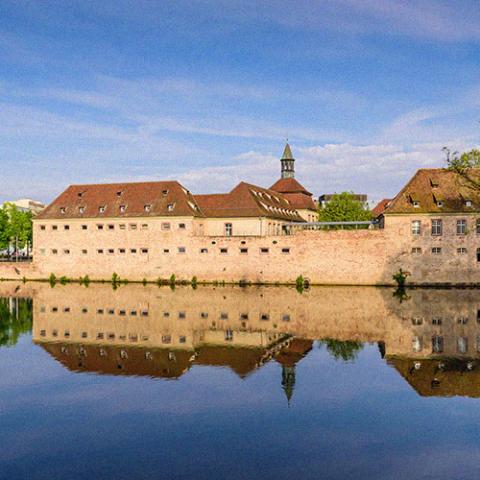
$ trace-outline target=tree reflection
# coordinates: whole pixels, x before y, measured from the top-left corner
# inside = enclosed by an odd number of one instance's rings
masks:
[[[6,298],[0,298],[0,346],[14,346],[18,341],[21,335],[31,332],[32,326],[32,299]]]
[[[351,341],[341,341],[331,338],[327,338],[321,341],[320,340],[320,345],[324,345],[329,353],[333,356],[335,360],[354,361],[357,357],[359,352],[363,349],[363,345],[361,342]]]

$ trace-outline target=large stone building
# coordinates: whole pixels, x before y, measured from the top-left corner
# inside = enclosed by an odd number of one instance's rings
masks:
[[[158,280],[175,275],[177,279],[214,282],[293,283],[301,276],[314,284],[394,285],[393,275],[401,270],[408,272],[408,283],[427,285],[480,285],[480,192],[476,182],[480,172],[472,170],[467,177],[446,169],[420,169],[394,199],[382,206],[378,219],[366,229],[328,230],[316,221],[316,209],[311,195],[295,178],[295,161],[287,144],[281,160],[281,178],[268,189],[242,182],[227,194],[194,195],[176,181],[71,186],[34,219],[34,262],[28,266],[0,265],[0,278],[45,278],[52,274],[76,278],[87,275],[93,279],[108,279],[115,273],[129,280]]]

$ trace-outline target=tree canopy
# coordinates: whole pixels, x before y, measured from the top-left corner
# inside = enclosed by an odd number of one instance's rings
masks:
[[[355,198],[355,194],[348,192],[344,192],[339,194],[334,194],[328,203],[319,210],[319,221],[324,222],[353,221],[366,221],[371,220],[372,216],[370,210],[364,208],[363,204]]]
[[[0,210],[0,250],[6,249],[10,244],[14,245],[16,238],[18,248],[23,248],[32,243],[32,213],[19,210],[15,205],[9,203],[5,203]]]

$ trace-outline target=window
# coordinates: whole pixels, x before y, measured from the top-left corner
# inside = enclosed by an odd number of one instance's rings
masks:
[[[99,213],[104,213],[106,209],[106,207],[104,206],[100,206],[99,209]]]
[[[180,319],[185,319],[186,317],[186,313],[184,311],[180,311],[182,312],[179,312],[178,317]]]
[[[81,226],[82,230],[87,230],[88,228],[88,226],[84,224],[84,225]]]
[[[52,230],[58,230],[58,226],[57,225],[53,225],[52,228]]]
[[[466,200],[465,202],[465,206],[467,207],[471,207],[472,205],[472,201],[470,200]]]
[[[263,254],[268,254],[269,252],[269,248],[263,247],[261,248],[260,249],[260,253]]]
[[[228,341],[232,341],[233,339],[233,331],[231,330],[226,330],[225,333],[225,340]]]
[[[203,319],[207,319],[208,317],[208,313],[206,312],[201,312],[200,317]]]
[[[247,254],[248,252],[248,248],[240,248],[240,253],[243,254]]]
[[[179,343],[186,343],[186,336],[182,336],[184,335],[180,336],[179,337]]]
[[[186,224],[184,223],[180,223],[178,226],[179,229],[186,229]]]
[[[60,212],[61,214],[65,214],[66,212],[66,208],[64,207],[60,207]]]
[[[223,311],[220,315],[220,319],[223,320],[228,320],[228,313],[224,312]]]
[[[107,312],[109,315],[114,315],[115,312],[114,309],[108,309]]]
[[[39,252],[40,252],[41,255],[45,255],[46,251],[44,248],[40,248]]]
[[[175,206],[175,204],[173,203],[171,203],[167,205],[167,211],[172,212],[174,210]]]
[[[171,226],[172,225],[168,222],[165,222],[161,224],[161,229],[164,230],[170,230]]]
[[[480,248],[477,248],[477,262],[480,262]]]
[[[268,321],[269,319],[269,314],[263,313],[265,314],[261,314],[260,316],[260,320],[264,321]]]
[[[82,332],[81,334],[81,338],[86,338],[88,337],[88,333],[86,332]]]
[[[433,336],[432,339],[432,353],[442,353],[443,351],[443,346],[444,344],[443,337],[439,336]]]
[[[125,206],[127,205],[120,205],[119,209],[120,213],[125,213],[127,207]]]
[[[40,225],[40,230],[46,230],[46,226],[44,225]]]
[[[462,337],[462,336],[457,338],[457,352],[461,354],[463,354],[467,353],[468,349],[468,341],[467,337]]]
[[[108,249],[108,254],[114,254],[114,249]]]
[[[125,248],[121,248],[118,250],[120,254],[124,254],[126,253],[126,249]]]
[[[468,322],[468,317],[459,317],[457,320],[457,324],[462,325],[466,325]]]
[[[437,207],[441,207],[439,208],[443,207],[443,201],[437,201],[436,203]]]
[[[141,251],[142,254],[148,254],[148,248],[142,248]]]
[[[226,223],[225,222],[224,227],[225,236],[232,236],[233,232],[233,227],[232,223]]]
[[[97,309],[97,314],[102,314],[103,315],[104,314],[104,310],[100,308],[101,309]]]
[[[79,209],[79,213],[82,214],[85,212],[85,208],[84,206],[80,206]]]
[[[423,319],[420,317],[413,317],[412,320],[412,325],[415,326],[419,326],[423,324]]]
[[[442,251],[441,247],[433,247],[431,251],[433,255],[440,255]]]
[[[132,254],[136,254],[137,253],[137,249],[133,248],[131,249],[130,250],[131,255]]]
[[[147,230],[148,228],[148,224],[142,224],[141,227],[142,230]]]
[[[143,308],[140,312],[140,315],[144,317],[147,317],[149,314],[148,310],[144,309]]]
[[[456,231],[457,235],[465,235],[467,230],[467,224],[465,219],[459,219],[461,220],[457,220],[456,227]]]
[[[291,314],[283,314],[282,317],[282,321],[287,322],[289,322],[291,318],[290,315]]]
[[[438,325],[436,326],[442,325],[442,319],[438,317],[433,317],[432,320],[432,325]]]
[[[137,230],[137,224],[130,224],[129,226],[130,230]]]
[[[65,254],[70,254],[70,250],[68,249],[64,249],[63,252]]]
[[[281,250],[283,254],[289,254],[290,252],[290,248],[288,247],[283,247],[285,248],[281,248],[283,249]]]
[[[119,228],[120,230],[124,230],[126,229],[126,225],[124,224],[119,224]]]
[[[109,224],[108,227],[109,230],[114,230],[114,225],[113,224]]]
[[[414,208],[418,208],[420,207],[420,203],[417,201],[413,201],[413,206]]]
[[[228,248],[220,248],[220,253],[223,254],[227,254],[228,252]]]
[[[163,252],[165,254],[167,254],[171,251],[168,249],[164,249]]]
[[[52,248],[51,253],[55,255],[56,253],[57,255],[58,251],[57,249],[53,249]]]
[[[420,235],[421,231],[421,221],[419,220],[413,220],[411,223],[411,231],[413,235]]]
[[[422,253],[422,249],[419,247],[412,247],[411,253],[417,255]]]
[[[439,236],[442,235],[442,220],[436,219],[431,221],[431,234],[435,236]]]
[[[208,249],[206,248],[201,248],[200,251],[200,253],[204,254],[208,253]]]
[[[103,254],[103,249],[97,249],[97,253],[99,254]]]
[[[104,227],[103,224],[97,224],[97,229],[99,230],[103,230]]]
[[[135,310],[131,310],[130,315],[133,316],[137,316],[137,311]]]
[[[243,322],[244,321],[248,320],[249,316],[248,317],[248,313],[242,313],[240,314],[240,318]]]
[[[169,335],[163,335],[162,338],[162,343],[167,344],[171,343],[171,336]]]
[[[467,249],[463,247],[459,247],[461,248],[457,248],[457,254],[463,255],[467,253]]]
[[[184,247],[178,247],[178,253],[186,253],[186,248]]]
[[[480,219],[477,219],[476,222],[476,234],[479,235],[480,235]]]
[[[150,204],[146,204],[145,206],[144,204],[144,211],[146,212],[150,212],[151,210],[151,206]]]

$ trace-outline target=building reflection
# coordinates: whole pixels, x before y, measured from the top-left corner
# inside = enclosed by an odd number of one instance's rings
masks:
[[[378,343],[381,356],[422,396],[480,396],[480,298],[475,290],[413,290],[401,301],[388,289],[355,287],[349,288],[313,288],[300,294],[295,289],[275,287],[249,288],[230,287],[178,288],[174,292],[166,287],[130,285],[114,290],[107,284],[92,285],[88,288],[77,285],[51,287],[47,284],[27,284],[10,294],[5,289],[14,287],[0,284],[0,296],[33,296],[33,340],[69,370],[114,375],[137,375],[171,379],[179,378],[194,365],[227,368],[243,379],[270,361],[281,365],[281,385],[288,400],[292,397],[296,379],[296,365],[311,351],[315,339],[339,361],[353,361],[365,342]]]

